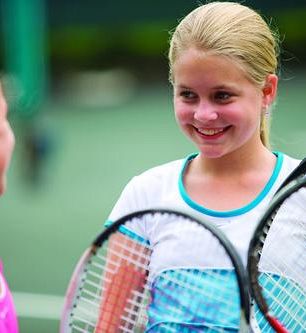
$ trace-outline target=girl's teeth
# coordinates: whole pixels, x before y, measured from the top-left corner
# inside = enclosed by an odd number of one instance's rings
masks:
[[[219,133],[223,131],[223,129],[198,129],[199,132],[205,135],[214,135]]]

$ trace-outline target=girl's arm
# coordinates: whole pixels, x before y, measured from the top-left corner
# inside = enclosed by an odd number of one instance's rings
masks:
[[[95,333],[117,333],[120,326],[134,328],[139,310],[140,304],[139,296],[144,293],[147,275],[147,270],[149,259],[149,254],[150,250],[144,245],[123,234],[116,234],[111,236],[109,241],[105,274],[103,280],[102,301],[100,305],[99,316],[97,326]]]

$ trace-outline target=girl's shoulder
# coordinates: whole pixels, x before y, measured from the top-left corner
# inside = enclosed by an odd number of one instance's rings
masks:
[[[192,160],[196,155],[197,157],[197,153],[193,153],[184,158],[173,160],[153,167],[143,172],[134,178],[142,179],[141,180],[147,179],[163,181],[170,180],[178,181],[179,178],[185,167],[191,159]]]
[[[179,177],[182,170],[184,166],[185,159],[174,160],[160,165],[158,165],[146,170],[139,174],[133,177],[130,181],[128,185],[130,185],[142,188],[155,188],[168,187],[171,185],[178,184]]]
[[[288,155],[284,153],[282,153],[283,159],[282,168],[285,173],[289,173],[292,172],[300,163],[301,161],[302,160]]]

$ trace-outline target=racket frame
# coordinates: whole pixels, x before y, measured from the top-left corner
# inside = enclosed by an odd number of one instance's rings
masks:
[[[273,218],[284,201],[295,192],[304,186],[306,186],[306,177],[300,169],[295,174],[298,176],[290,182],[283,185],[275,195],[272,200],[268,208],[259,221],[249,245],[247,267],[248,274],[249,278],[251,295],[254,299],[259,309],[267,320],[271,327],[278,333],[288,333],[288,331],[270,312],[269,307],[263,295],[263,291],[258,281],[259,274],[258,265],[260,258],[259,249],[262,249],[265,239],[264,235],[267,235],[268,231],[273,223]],[[301,166],[305,169],[306,163]],[[305,162],[306,158],[302,161]]]
[[[76,293],[79,283],[82,279],[82,275],[81,272],[84,272],[86,265],[92,256],[95,252],[95,246],[91,246],[91,247],[86,249],[79,260],[74,270],[69,282],[65,297],[61,320],[60,321],[60,333],[66,333],[69,329],[69,319],[70,313],[75,303],[77,296],[78,298],[78,293]]]
[[[72,309],[74,303],[77,296],[72,297],[71,295],[76,291],[78,282],[81,278],[75,279],[85,267],[91,256],[94,255],[97,248],[101,247],[104,241],[108,240],[111,235],[119,229],[119,227],[134,218],[139,218],[146,215],[165,214],[176,215],[188,219],[201,225],[215,236],[220,242],[229,256],[236,274],[239,291],[240,305],[241,312],[240,315],[240,332],[248,332],[250,323],[250,310],[249,287],[247,273],[244,267],[241,259],[233,245],[222,231],[211,223],[196,217],[188,213],[181,211],[163,208],[150,208],[152,209],[139,210],[126,215],[115,221],[98,235],[93,242],[90,248],[86,250],[75,269],[66,294],[66,300],[63,313],[60,327],[61,327],[60,333],[67,333],[66,329],[69,324],[69,309]]]

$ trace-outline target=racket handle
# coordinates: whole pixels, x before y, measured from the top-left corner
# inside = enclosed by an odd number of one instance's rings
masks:
[[[266,317],[268,321],[274,330],[278,333],[289,333],[289,331],[275,318],[268,314],[267,313]]]

